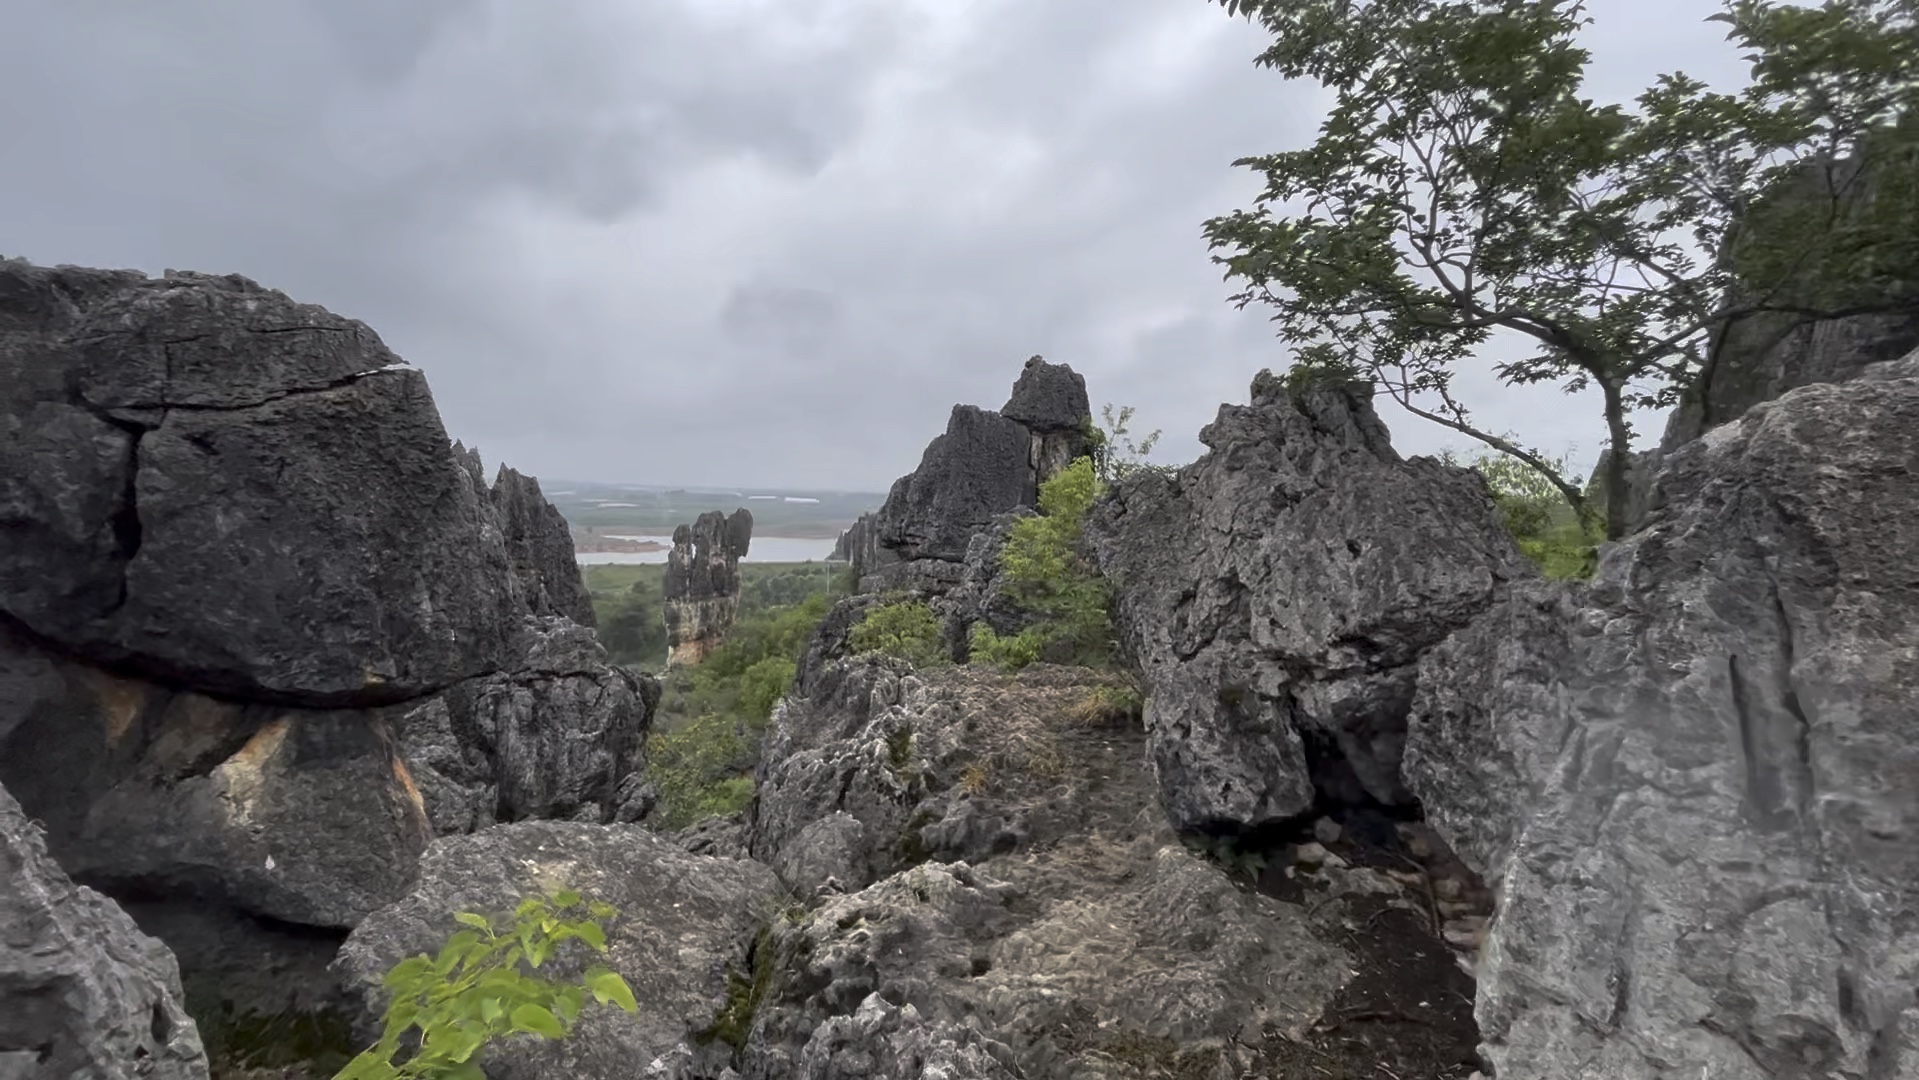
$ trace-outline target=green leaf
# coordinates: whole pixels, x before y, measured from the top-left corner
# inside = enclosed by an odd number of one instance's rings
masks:
[[[600,926],[594,923],[582,923],[577,926],[578,936],[597,952],[607,952],[608,945],[604,932]]]
[[[608,970],[588,974],[586,982],[597,1001],[603,1004],[613,1004],[630,1014],[637,1014],[637,1004],[631,988],[619,973]]]
[[[526,1004],[518,1007],[513,1011],[511,1019],[513,1031],[536,1034],[549,1039],[565,1038],[566,1030],[559,1020],[548,1010],[538,1005]]]
[[[435,1080],[486,1080],[485,1073],[479,1065],[469,1060],[451,1064],[438,1071]]]
[[[562,907],[569,908],[580,904],[582,898],[579,892],[569,889],[565,889],[558,892],[555,896],[555,902]]]
[[[454,917],[457,922],[484,931],[492,930],[491,923],[484,916],[470,912],[458,912]]]

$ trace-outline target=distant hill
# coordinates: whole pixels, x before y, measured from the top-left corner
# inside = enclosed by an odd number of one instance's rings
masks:
[[[541,481],[544,494],[563,514],[576,533],[663,533],[709,509],[728,513],[743,506],[754,515],[754,535],[804,538],[835,537],[861,514],[878,508],[885,498],[884,493],[756,488],[729,489],[672,487],[659,485],[596,483],[555,479]]]

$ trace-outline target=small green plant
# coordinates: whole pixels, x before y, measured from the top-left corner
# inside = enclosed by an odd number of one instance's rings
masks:
[[[973,655],[1012,671],[1041,659],[1090,666],[1104,666],[1112,661],[1114,638],[1111,589],[1085,552],[1084,519],[1102,487],[1093,458],[1081,457],[1040,486],[1038,515],[1015,522],[999,558],[1005,591],[1016,605],[1038,617],[1033,625],[1007,638],[978,625],[968,635]]]
[[[1129,682],[1121,684],[1105,684],[1092,688],[1068,710],[1068,719],[1087,726],[1126,721],[1137,721],[1142,717],[1144,706],[1143,695],[1138,687]]]
[[[1017,671],[1038,661],[1050,637],[1046,628],[1039,626],[1030,627],[1012,635],[1000,635],[983,622],[974,625],[969,633],[969,655],[973,660],[987,663],[1007,671]]]
[[[1102,407],[1103,424],[1088,431],[1095,471],[1100,482],[1108,484],[1120,481],[1140,469],[1163,469],[1167,467],[1149,464],[1146,460],[1161,436],[1161,431],[1156,429],[1136,441],[1132,438],[1130,425],[1136,410],[1131,405],[1118,408],[1109,403]]]
[[[929,667],[949,660],[941,624],[927,603],[915,600],[899,600],[871,608],[849,634],[848,643],[856,653],[879,652],[899,657],[918,667]]]
[[[576,891],[562,890],[549,897],[528,897],[508,916],[490,917],[466,911],[454,916],[465,929],[454,933],[434,958],[421,953],[397,963],[383,979],[391,997],[380,1042],[351,1061],[335,1080],[484,1080],[475,1056],[486,1044],[503,1035],[527,1034],[549,1039],[565,1039],[580,1015],[587,996],[637,1015],[637,1002],[622,976],[599,964],[587,968],[577,983],[552,981],[531,976],[569,940],[578,940],[600,954],[607,951],[604,924],[618,913],[605,903],[585,901]]]

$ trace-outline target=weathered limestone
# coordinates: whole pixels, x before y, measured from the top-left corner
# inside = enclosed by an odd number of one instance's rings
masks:
[[[1406,778],[1459,849],[1505,885],[1482,971],[1478,1018],[1498,1077],[1633,1078],[1699,1074],[1738,1080],[1793,1076],[1896,1077],[1919,1070],[1919,786],[1919,586],[1904,555],[1919,549],[1919,353],[1849,383],[1797,389],[1680,448],[1665,462],[1643,530],[1608,551],[1592,589],[1514,597],[1429,656],[1408,739]]]
[[[315,1006],[332,991],[323,969],[340,937],[369,912],[401,895],[433,830],[411,753],[445,829],[541,814],[618,816],[657,692],[648,679],[611,668],[578,618],[591,618],[563,523],[532,480],[505,468],[489,487],[475,453],[449,443],[422,376],[399,361],[367,327],[237,277],[174,273],[162,277],[0,260],[0,779],[46,829],[49,850],[75,879],[108,892],[177,955],[190,987],[251,1011]],[[409,732],[410,713],[444,720]]]
[[[1327,385],[1296,392],[1262,373],[1246,406],[1226,405],[1200,437],[1212,452],[1173,477],[1143,470],[1095,508],[1087,526],[1102,568],[1118,590],[1120,627],[1149,684],[1148,740],[1175,827],[1254,827],[1302,814],[1318,799],[1406,803],[1397,765],[1420,655],[1494,603],[1510,580],[1528,573],[1477,474],[1425,458],[1403,460],[1394,452],[1365,388]]]
[[[749,552],[753,522],[750,512],[741,507],[728,517],[715,510],[701,514],[691,526],[681,525],[675,531],[663,583],[665,620],[667,624],[670,666],[698,663],[723,640],[737,620],[740,594],[739,560]]]
[[[945,433],[930,442],[917,469],[895,482],[882,509],[860,521],[842,537],[835,554],[846,558],[872,587],[918,586],[943,591],[959,580],[972,538],[1007,512],[1036,505],[1039,484],[1090,448],[1091,416],[1083,378],[1066,365],[1049,364],[1036,355],[1026,363],[1007,403],[997,412],[956,404]]]
[[[207,1064],[195,1025],[181,1007],[182,992],[177,965],[165,945],[141,932],[119,906],[92,890],[74,885],[49,856],[39,831],[4,788],[0,788],[0,931],[0,1077],[86,1077],[107,1080],[205,1080]]]

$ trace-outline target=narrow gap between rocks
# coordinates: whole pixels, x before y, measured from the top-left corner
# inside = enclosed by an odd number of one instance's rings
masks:
[[[1325,932],[1351,953],[1355,975],[1294,1048],[1302,1065],[1361,1080],[1416,1077],[1462,1080],[1483,1069],[1478,1053],[1479,1034],[1474,1016],[1475,981],[1471,973],[1492,909],[1492,894],[1425,823],[1419,803],[1388,805],[1366,794],[1333,740],[1308,733],[1303,738],[1316,796],[1313,806],[1295,817],[1247,828],[1221,823],[1188,840],[1212,854],[1245,888],[1326,916]],[[1375,895],[1354,887],[1361,881],[1382,890]]]

